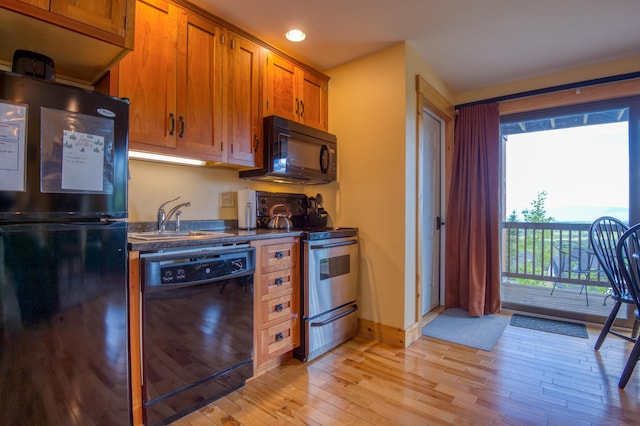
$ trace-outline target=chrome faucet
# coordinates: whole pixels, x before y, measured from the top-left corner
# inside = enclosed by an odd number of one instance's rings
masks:
[[[181,203],[175,206],[167,213],[164,211],[164,206],[169,203],[177,200],[181,197],[177,197],[177,198],[167,201],[160,205],[157,212],[158,231],[162,232],[166,230],[166,224],[177,211],[180,215],[179,209],[183,207],[190,207],[190,202]],[[179,221],[176,224],[176,231],[179,231]]]

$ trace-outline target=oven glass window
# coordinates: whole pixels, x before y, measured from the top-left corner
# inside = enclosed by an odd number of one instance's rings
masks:
[[[320,261],[320,279],[323,280],[342,275],[350,273],[350,255],[344,255],[340,256],[322,259]]]

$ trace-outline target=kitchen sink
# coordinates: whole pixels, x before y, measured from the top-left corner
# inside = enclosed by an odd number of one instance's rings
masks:
[[[223,237],[233,236],[233,234],[215,231],[197,230],[192,230],[188,231],[156,231],[134,232],[129,233],[128,237],[145,240],[182,240],[218,238]]]

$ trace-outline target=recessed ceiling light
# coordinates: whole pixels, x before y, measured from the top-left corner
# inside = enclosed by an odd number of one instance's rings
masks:
[[[291,41],[294,42],[298,42],[302,41],[306,38],[306,34],[302,31],[298,29],[292,29],[286,33],[286,38]]]

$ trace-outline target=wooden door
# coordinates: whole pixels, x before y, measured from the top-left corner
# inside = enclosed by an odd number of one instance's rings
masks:
[[[113,34],[123,37],[125,36],[125,22],[127,10],[127,1],[135,1],[133,0],[51,0],[50,5],[50,11],[106,31]]]
[[[269,52],[267,55],[266,78],[266,94],[264,116],[275,115],[292,120],[298,120],[296,109],[296,101],[298,101],[298,111],[300,107],[296,92],[296,67],[290,62]]]
[[[165,148],[166,153],[176,148],[177,113],[176,102],[177,81],[176,74],[177,52],[177,33],[179,21],[186,19],[181,10],[166,2],[154,0],[152,1],[138,1],[136,8],[135,45],[134,51],[127,55],[119,64],[118,96],[129,98],[131,102],[129,136],[131,148],[143,148],[150,146]]]
[[[229,41],[228,58],[227,88],[226,119],[228,140],[231,146],[228,153],[227,162],[233,164],[249,166],[256,166],[256,159],[262,158],[256,151],[260,149],[261,127],[261,116],[259,106],[259,64],[260,50],[259,46],[242,37],[232,34]]]
[[[328,110],[327,97],[327,84],[326,80],[310,73],[303,73],[300,79],[301,88],[299,90],[301,94],[302,103],[299,114],[301,121],[305,124],[325,131],[328,129],[327,114]]]
[[[221,44],[222,29],[203,19],[190,15],[188,21],[181,31],[180,43],[181,49],[179,68],[178,113],[178,143],[181,153],[194,154],[199,158],[211,161],[223,161],[223,148],[227,149],[223,144],[223,56],[224,52]]]

